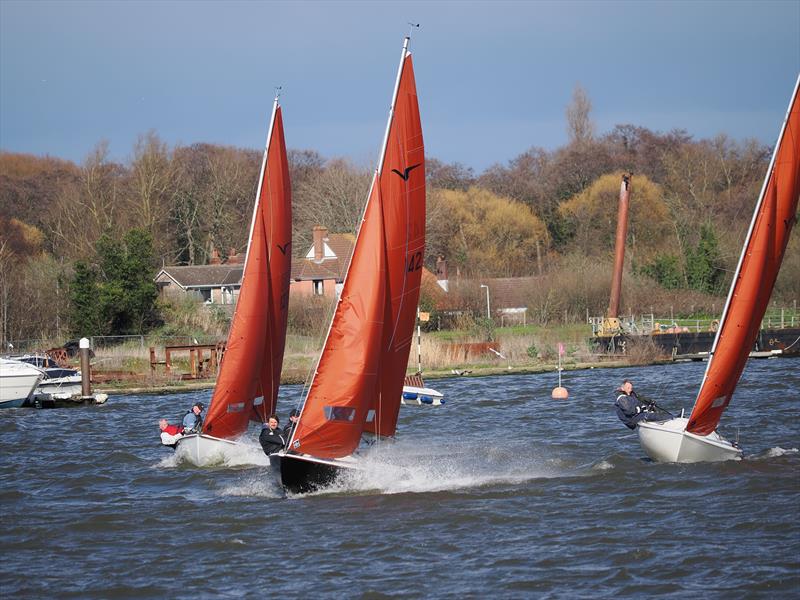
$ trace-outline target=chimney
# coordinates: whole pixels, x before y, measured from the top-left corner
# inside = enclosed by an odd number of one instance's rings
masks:
[[[436,272],[438,280],[448,280],[447,269],[447,265],[446,260],[443,255],[439,254],[437,258],[436,263]]]
[[[220,255],[217,249],[216,248],[212,248],[211,256],[209,260],[209,264],[212,265],[219,265],[221,264],[221,260]]]
[[[241,255],[237,254],[236,248],[231,247],[229,253],[227,260],[227,264],[241,264],[242,260]]]
[[[314,253],[314,260],[318,262],[322,261],[324,257],[324,241],[327,237],[328,229],[325,227],[317,225],[313,229]]]

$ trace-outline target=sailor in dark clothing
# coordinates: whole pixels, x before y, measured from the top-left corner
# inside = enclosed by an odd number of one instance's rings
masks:
[[[646,420],[664,420],[663,411],[657,409],[653,403],[648,402],[641,400],[633,389],[633,385],[630,380],[625,379],[620,387],[615,391],[618,395],[614,404],[618,418],[630,429],[635,429],[637,424],[641,421]]]
[[[259,441],[266,455],[274,454],[282,449],[285,444],[285,440],[278,428],[279,422],[276,415],[269,415],[267,423],[263,427],[259,437]]]
[[[299,419],[300,411],[296,408],[291,410],[289,417],[290,422],[284,427],[283,432],[283,436],[286,444],[288,444],[291,438],[293,432]]]

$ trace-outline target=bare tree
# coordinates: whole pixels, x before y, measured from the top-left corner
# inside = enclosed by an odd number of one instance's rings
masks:
[[[595,127],[590,118],[592,106],[591,102],[585,90],[577,83],[573,92],[572,102],[568,105],[566,110],[567,128],[570,143],[580,143],[593,140]]]

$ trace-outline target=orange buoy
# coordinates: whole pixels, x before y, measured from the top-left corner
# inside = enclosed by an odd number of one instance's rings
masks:
[[[553,399],[568,399],[569,395],[568,390],[565,388],[560,386],[553,389],[552,394],[551,393]]]

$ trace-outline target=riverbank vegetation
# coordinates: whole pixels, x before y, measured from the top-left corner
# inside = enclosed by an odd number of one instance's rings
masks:
[[[578,87],[566,113],[568,144],[550,151],[535,145],[506,163],[494,165],[479,173],[464,165],[428,158],[427,266],[434,271],[438,255],[447,259],[450,280],[496,277],[537,276],[526,290],[528,322],[538,327],[586,323],[587,315],[602,315],[608,302],[620,175],[633,172],[630,219],[622,307],[624,313],[650,312],[678,316],[719,314],[772,150],[751,140],[736,141],[722,134],[712,139],[694,139],[681,129],[658,133],[633,124],[620,124],[604,134],[595,133],[588,96]],[[125,163],[112,160],[103,141],[79,164],[49,157],[0,152],[0,340],[4,345],[25,340],[63,340],[71,336],[128,334],[224,338],[229,314],[203,308],[158,304],[152,279],[161,265],[206,264],[215,249],[244,251],[259,169],[261,151],[206,144],[169,146],[153,131],[142,134]],[[294,213],[294,248],[297,258],[311,243],[311,229],[320,223],[333,232],[354,232],[369,185],[371,170],[340,158],[327,159],[312,150],[290,150]],[[791,240],[773,297],[775,304],[790,306],[800,297],[800,242],[796,234]],[[290,335],[308,336],[327,315],[327,307],[292,302]],[[452,296],[453,307],[476,318],[483,308],[482,298]],[[509,352],[514,356],[528,354],[522,347]],[[440,354],[432,350],[430,365]]]

